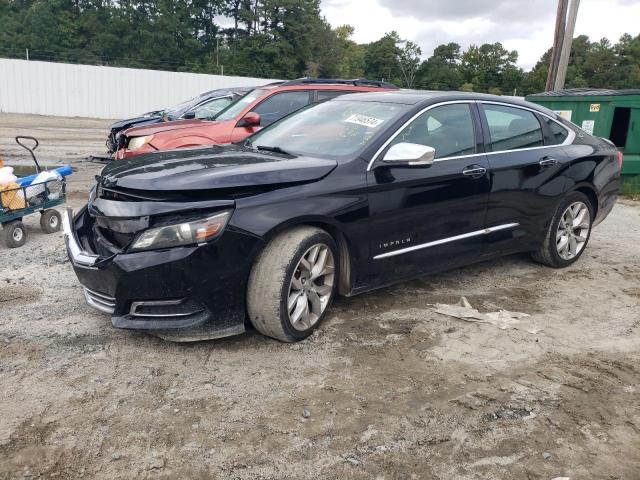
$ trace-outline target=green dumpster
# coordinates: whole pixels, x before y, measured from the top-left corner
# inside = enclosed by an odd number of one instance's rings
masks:
[[[542,105],[554,111],[559,115],[576,124],[588,133],[611,140],[624,154],[623,177],[622,192],[640,192],[640,89],[626,90],[588,89],[582,88],[540,93],[527,96],[526,100]]]

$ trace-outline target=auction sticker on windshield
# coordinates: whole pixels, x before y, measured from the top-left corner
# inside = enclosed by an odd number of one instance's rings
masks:
[[[346,122],[364,126],[366,127],[375,128],[382,124],[385,120],[360,114],[354,114],[344,120]]]

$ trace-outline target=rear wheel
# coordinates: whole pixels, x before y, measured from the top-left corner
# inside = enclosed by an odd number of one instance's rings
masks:
[[[49,209],[42,212],[40,220],[40,224],[41,228],[44,232],[48,234],[57,232],[60,230],[61,222],[61,217],[60,213],[53,209]]]
[[[3,233],[5,245],[9,248],[15,248],[23,246],[27,240],[27,232],[24,225],[21,220],[14,220],[14,221],[7,223],[3,225]]]
[[[593,220],[593,207],[588,197],[580,192],[571,192],[562,202],[558,208],[550,225],[542,245],[532,256],[534,260],[554,268],[561,268],[571,265],[583,254],[590,237]]]
[[[312,227],[298,227],[280,235],[272,240],[258,257],[250,275],[247,292],[247,307],[250,320],[257,330],[263,334],[287,342],[295,342],[308,337],[321,322],[334,297],[338,280],[337,261],[338,257],[335,241],[326,231]]]

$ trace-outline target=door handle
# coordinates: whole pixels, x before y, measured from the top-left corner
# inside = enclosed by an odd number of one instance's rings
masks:
[[[474,178],[480,178],[486,173],[487,169],[479,165],[471,165],[462,170],[462,174],[466,176],[470,176]]]
[[[555,165],[556,165],[560,162],[558,160],[552,157],[544,157],[538,162],[541,167],[547,167]]]

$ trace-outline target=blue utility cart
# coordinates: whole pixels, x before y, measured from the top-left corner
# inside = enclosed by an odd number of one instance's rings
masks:
[[[23,217],[40,212],[40,226],[45,233],[53,233],[59,231],[61,224],[61,214],[53,208],[62,204],[66,201],[66,183],[64,177],[58,178],[35,184],[23,185],[18,188],[4,190],[0,191],[0,222],[5,243],[8,248],[15,248],[24,245],[27,239],[27,231],[22,221]],[[38,140],[32,137],[19,136],[14,138],[18,144],[29,151],[36,167],[36,173],[40,173],[41,169],[34,152],[39,144]],[[25,140],[33,141],[34,145],[30,147],[21,142]]]

